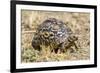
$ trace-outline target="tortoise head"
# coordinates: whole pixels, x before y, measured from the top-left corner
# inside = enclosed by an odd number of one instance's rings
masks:
[[[70,35],[68,38],[69,43],[70,42],[73,42],[78,40],[78,37],[74,35]]]

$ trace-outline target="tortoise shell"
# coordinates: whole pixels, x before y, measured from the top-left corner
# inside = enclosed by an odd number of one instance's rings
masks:
[[[48,19],[47,19],[40,24],[36,30],[36,34],[35,32],[32,42],[32,44],[33,48],[41,50],[40,49],[40,45],[49,46],[53,49],[57,48],[61,45],[62,47],[67,47],[70,45],[68,43],[70,42],[69,38],[73,33],[69,27],[63,22],[60,20],[54,18],[50,18]],[[73,40],[73,39],[70,39],[74,41],[73,42],[75,41],[75,39]],[[67,45],[68,46],[65,45],[66,43]],[[62,45],[60,44],[64,44]]]

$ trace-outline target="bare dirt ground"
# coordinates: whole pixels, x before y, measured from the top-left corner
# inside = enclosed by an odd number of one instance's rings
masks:
[[[65,61],[69,60],[71,61],[72,60],[88,60],[90,57],[90,14],[88,13],[71,12],[58,12],[42,11],[32,11],[22,10],[21,15],[21,20],[22,18],[21,25],[21,31],[22,29],[21,34],[21,58],[22,62],[42,62],[46,61],[44,62],[51,61],[60,61],[67,60]],[[74,34],[78,36],[77,46],[78,44],[79,46],[80,47],[78,51],[72,53],[69,51],[68,51],[65,53],[53,53],[47,52],[47,53],[35,50],[34,49],[31,45],[32,39],[34,35],[35,29],[38,27],[36,26],[40,24],[46,19],[48,18],[55,18],[60,20],[64,22],[64,23],[68,23],[68,25],[72,30]]]

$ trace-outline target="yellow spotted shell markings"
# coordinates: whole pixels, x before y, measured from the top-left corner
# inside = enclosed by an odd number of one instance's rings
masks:
[[[49,37],[50,35],[50,33],[49,32],[45,32],[43,33],[44,37]]]

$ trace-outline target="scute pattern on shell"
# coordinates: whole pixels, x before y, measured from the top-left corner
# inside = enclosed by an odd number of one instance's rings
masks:
[[[48,19],[42,22],[44,23],[40,24],[36,30],[36,34],[35,32],[32,42],[32,45],[36,50],[37,48],[40,49],[40,45],[49,46],[52,48],[50,49],[54,49],[59,47],[59,45],[62,45],[60,47],[63,46],[61,47],[65,47],[65,44],[68,42],[68,38],[70,37],[72,33],[71,29],[67,26],[66,27],[65,23],[60,20],[58,20],[54,18],[50,18]],[[62,44],[63,42],[63,45],[60,44]],[[67,42],[66,41],[67,39]]]

